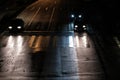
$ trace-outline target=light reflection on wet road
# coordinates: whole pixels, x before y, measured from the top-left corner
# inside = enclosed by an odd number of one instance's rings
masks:
[[[79,75],[84,74],[84,72],[85,72],[89,73],[89,67],[85,67],[86,63],[86,61],[92,63],[90,64],[95,65],[98,70],[96,71],[95,69],[95,72],[101,73],[97,75],[101,75],[103,73],[99,66],[100,65],[95,53],[94,46],[90,39],[86,33],[80,34],[74,33],[71,35],[40,35],[34,36],[36,35],[28,36],[19,36],[21,35],[15,36],[5,36],[1,37],[1,45],[3,45],[0,49],[0,68],[1,72],[6,73],[1,75],[5,76],[9,76],[14,77],[13,80],[17,79],[15,77],[16,75],[18,79],[22,79],[19,77],[22,76],[22,78],[25,78],[29,76],[34,76],[33,78],[41,79],[45,79],[40,77],[43,77],[48,78],[47,80],[49,80],[49,78],[47,77],[52,76],[55,80],[59,80],[61,78],[64,80],[67,76],[67,79],[70,80],[78,80],[80,79]],[[98,63],[94,63],[94,60],[96,62]],[[94,73],[94,68],[93,71],[92,73]],[[69,76],[71,77],[68,78],[68,75]],[[55,78],[56,75],[57,78]],[[82,63],[84,62],[85,64]]]
[[[23,32],[22,35],[2,35],[0,38],[0,80],[88,80],[102,80],[100,76],[104,74],[103,73],[101,69],[99,59],[98,61],[97,55],[95,51],[94,45],[92,41],[89,36],[85,33],[78,34],[73,31],[74,24],[72,23],[65,24],[61,25],[57,24],[57,20],[58,21],[62,11],[64,12],[64,8],[61,8],[62,4],[67,1],[55,0],[37,0],[36,2],[27,7],[24,11],[20,13],[17,17],[23,19],[25,23],[25,29],[26,33]],[[32,33],[32,32],[37,34],[38,35],[32,34]],[[28,30],[28,34],[26,34],[27,32]],[[65,20],[61,21],[62,22]]]
[[[67,69],[61,62],[61,57],[67,55],[67,52],[72,53],[70,54],[75,53],[74,46],[73,47],[74,41],[74,36],[72,35],[68,36],[70,35],[64,36],[60,35],[60,36],[55,35],[47,36],[42,35],[38,36],[32,35],[34,36],[23,36],[17,35],[19,36],[14,36],[10,35],[12,36],[5,36],[1,37],[1,44],[5,45],[3,46],[1,46],[1,51],[0,49],[1,54],[0,58],[1,60],[1,64],[0,62],[1,68],[1,70],[2,72],[11,73],[12,71],[13,75],[19,75],[22,73],[28,76],[33,76],[31,75],[38,76],[61,76],[63,71],[63,73],[67,73],[65,69],[64,71],[64,68]],[[75,69],[71,64],[67,65],[72,67],[74,73],[74,70],[77,71],[77,65],[75,62],[76,66]],[[73,58],[71,54],[71,58],[72,60],[77,59],[75,55]],[[64,48],[66,48],[66,50],[68,46],[68,49],[66,52]],[[70,46],[72,50],[72,52],[69,48]],[[12,74],[7,75],[8,76]]]

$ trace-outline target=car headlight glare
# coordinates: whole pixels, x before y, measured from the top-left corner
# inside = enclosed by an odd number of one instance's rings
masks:
[[[73,14],[71,14],[71,18],[74,18],[76,16]]]
[[[85,24],[84,26],[83,24],[83,28],[86,28]]]
[[[79,18],[82,18],[82,15],[78,15]]]
[[[77,26],[79,25],[75,25],[75,28],[79,27]]]
[[[12,29],[12,26],[7,27],[10,29]]]
[[[19,29],[21,29],[21,26],[16,27]]]

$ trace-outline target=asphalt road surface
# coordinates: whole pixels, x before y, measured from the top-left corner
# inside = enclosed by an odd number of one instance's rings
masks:
[[[11,35],[7,32],[2,33],[0,36],[0,80],[104,80],[104,73],[100,62],[95,49],[94,43],[91,38],[92,37],[85,32],[81,33],[75,33],[73,30],[73,23],[69,23],[62,25],[56,26],[56,25],[59,20],[58,14],[61,9],[60,7],[61,1],[57,0],[39,0],[34,3],[26,8],[23,12],[22,12],[16,17],[23,19],[25,22],[25,30],[23,33],[15,35]]]
[[[55,21],[57,21],[56,17],[57,18],[56,14],[59,12],[57,12],[57,8],[59,5],[59,0],[58,1],[56,0],[48,1],[50,0],[43,1],[45,0],[38,0],[38,1],[29,6],[19,15],[18,14],[18,18],[20,18],[24,20],[25,22],[25,28],[28,32],[29,30],[32,31],[30,30],[35,31],[42,31],[40,30],[44,31],[48,30],[50,31],[52,27],[50,26],[54,25]]]
[[[72,32],[70,33],[68,33],[65,35],[59,33],[59,36],[58,34],[54,34],[42,35],[37,36],[35,35],[29,36],[31,35],[18,35],[16,36],[8,35],[1,37],[0,60],[0,66],[1,75],[0,73],[1,78],[5,79],[22,80],[27,80],[40,79],[51,80],[49,79],[56,80],[87,80],[91,79],[98,80],[104,80],[104,73],[101,67],[101,65],[97,56],[93,43],[90,38],[86,33],[80,34]]]

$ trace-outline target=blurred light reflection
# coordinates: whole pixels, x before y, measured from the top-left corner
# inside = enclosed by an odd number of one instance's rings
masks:
[[[80,47],[79,38],[79,36],[77,36],[75,37],[76,41],[76,46],[79,47]]]
[[[18,36],[17,39],[17,44],[15,44],[19,47],[22,47],[23,41],[24,40],[22,36]]]
[[[69,26],[73,31],[74,25],[74,23],[72,21],[70,24],[69,22]]]
[[[31,64],[30,55],[28,55],[25,53],[28,53],[30,50],[25,46],[26,44],[23,45],[24,40],[24,36],[11,36],[13,35],[9,36],[6,37],[7,41],[7,45],[2,51],[2,55],[3,53],[2,57],[5,57],[4,60],[3,64],[6,64],[4,65],[2,65],[1,70],[2,71],[7,72],[11,72],[15,74],[19,73],[17,72],[29,71],[32,69],[29,67]],[[22,56],[20,56],[24,54],[26,54],[26,55]],[[29,73],[25,73],[28,75],[29,75]]]
[[[73,38],[73,36],[69,36],[69,47],[74,47]]]
[[[87,47],[88,42],[87,41],[87,36],[83,34],[82,40],[83,42],[84,47]]]
[[[18,36],[17,38],[16,49],[17,47],[17,51],[19,54],[22,50],[23,48],[23,44],[22,46],[24,39],[22,36]]]
[[[9,36],[8,38],[7,47],[12,48],[14,47],[14,37],[13,36]]]

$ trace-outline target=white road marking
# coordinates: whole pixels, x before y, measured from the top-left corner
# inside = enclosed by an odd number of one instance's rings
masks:
[[[49,30],[51,22],[52,22],[52,20],[55,10],[55,6],[52,11],[52,13],[50,19],[48,26],[48,30]]]
[[[114,37],[114,39],[120,49],[120,42],[117,37]]]
[[[28,24],[28,27],[30,25],[38,13],[41,8],[39,7],[35,14],[34,14],[32,18]]]

